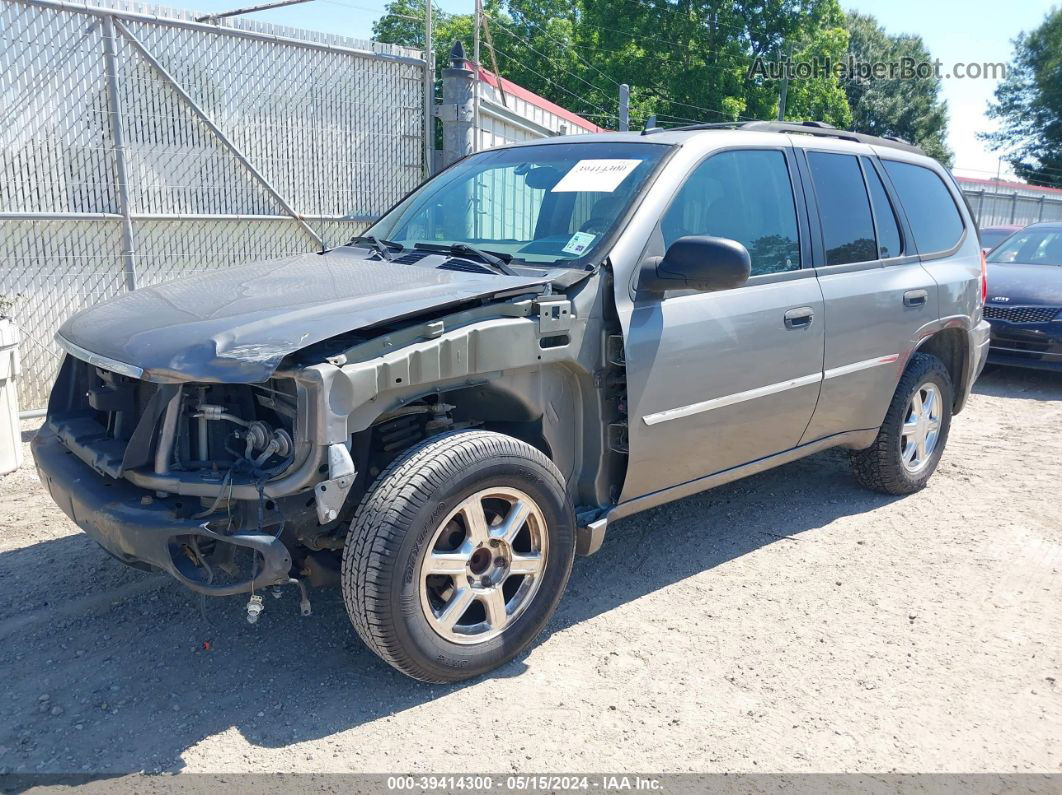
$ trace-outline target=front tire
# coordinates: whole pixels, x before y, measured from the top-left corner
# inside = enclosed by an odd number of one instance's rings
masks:
[[[345,545],[342,572],[342,588],[347,611],[359,636],[379,657],[407,675],[427,682],[453,682],[478,676],[511,660],[534,640],[554,612],[570,575],[575,548],[575,521],[560,472],[542,453],[520,440],[493,432],[463,431],[434,437],[402,454],[375,481],[356,512]]]
[[[930,354],[916,353],[901,378],[883,423],[872,446],[852,454],[851,459],[854,475],[860,484],[872,490],[894,495],[906,495],[922,490],[937,467],[949,434],[953,402],[953,388],[948,371],[939,358]]]

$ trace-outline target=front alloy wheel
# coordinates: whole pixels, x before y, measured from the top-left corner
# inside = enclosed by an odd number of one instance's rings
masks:
[[[555,610],[571,572],[575,545],[575,520],[562,475],[547,457],[523,441],[494,432],[463,431],[435,436],[403,453],[374,481],[355,514],[344,550],[341,585],[348,613],[359,636],[382,659],[412,677],[431,682],[452,682],[474,677],[510,661],[532,642]]]
[[[542,583],[548,547],[548,534],[542,512],[532,498],[518,489],[495,487],[478,491],[464,500],[438,527],[421,567],[421,606],[430,625],[443,639],[460,644],[482,643],[499,635],[522,614],[535,597]]]

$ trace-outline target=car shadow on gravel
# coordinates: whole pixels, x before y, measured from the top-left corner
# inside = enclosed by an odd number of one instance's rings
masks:
[[[973,393],[996,397],[1057,401],[1062,401],[1062,372],[992,365],[988,365],[973,387]]]
[[[414,707],[475,683],[435,687],[414,682],[382,663],[363,646],[351,629],[338,590],[313,592],[313,617],[299,617],[295,593],[289,589],[278,599],[266,598],[266,610],[256,626],[246,624],[243,598],[201,600],[164,576],[139,573],[111,559],[83,535],[78,534],[0,554],[0,587],[10,602],[0,606],[0,662],[7,684],[0,725],[0,768],[7,772],[111,772],[180,770],[184,752],[207,737],[234,730],[252,744],[274,748],[325,737]],[[849,476],[845,453],[832,451],[616,522],[599,554],[577,561],[569,587],[545,637],[771,543],[800,543],[800,533],[885,504],[890,498],[859,489]],[[523,657],[492,674],[492,679],[518,676],[526,669]]]

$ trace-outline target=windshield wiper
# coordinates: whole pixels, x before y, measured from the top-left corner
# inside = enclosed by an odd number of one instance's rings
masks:
[[[423,250],[449,253],[455,257],[464,258],[475,257],[501,275],[519,276],[508,264],[512,259],[511,255],[486,251],[461,243],[456,243],[448,245],[442,244],[416,243],[413,248]]]
[[[371,235],[363,235],[361,236],[356,236],[349,241],[348,245],[359,243],[369,243],[371,248],[377,251],[384,259],[389,261],[392,259],[391,252],[395,250],[400,253],[403,249],[402,245],[393,241],[378,238]]]

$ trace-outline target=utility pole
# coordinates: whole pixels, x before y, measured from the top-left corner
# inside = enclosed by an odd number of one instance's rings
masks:
[[[621,84],[619,87],[618,112],[618,123],[619,131],[624,132],[629,131],[629,84]]]
[[[442,101],[438,113],[441,122],[443,137],[442,162],[443,168],[472,153],[474,137],[474,96],[475,74],[460,42],[456,40],[451,51],[449,65],[441,70],[442,88]]]
[[[424,136],[425,178],[432,176],[434,165],[435,126],[434,117],[435,63],[434,58],[433,35],[433,0],[425,0],[424,41]]]
[[[507,107],[506,95],[504,89],[494,47],[490,28],[488,15],[483,15],[482,19],[484,39],[490,54],[493,71],[497,79],[497,87],[503,107]]]
[[[792,52],[792,48],[790,44],[787,48],[785,59],[782,64],[784,71],[781,83],[778,108],[778,121],[784,121],[786,107],[789,79],[789,68]]]
[[[481,63],[481,34],[483,10],[482,0],[476,0],[475,5],[474,20],[473,65],[475,72],[474,95],[474,110],[473,119],[474,135],[473,152],[478,151],[480,142],[480,117],[481,91],[480,87],[481,79],[480,73]]]

